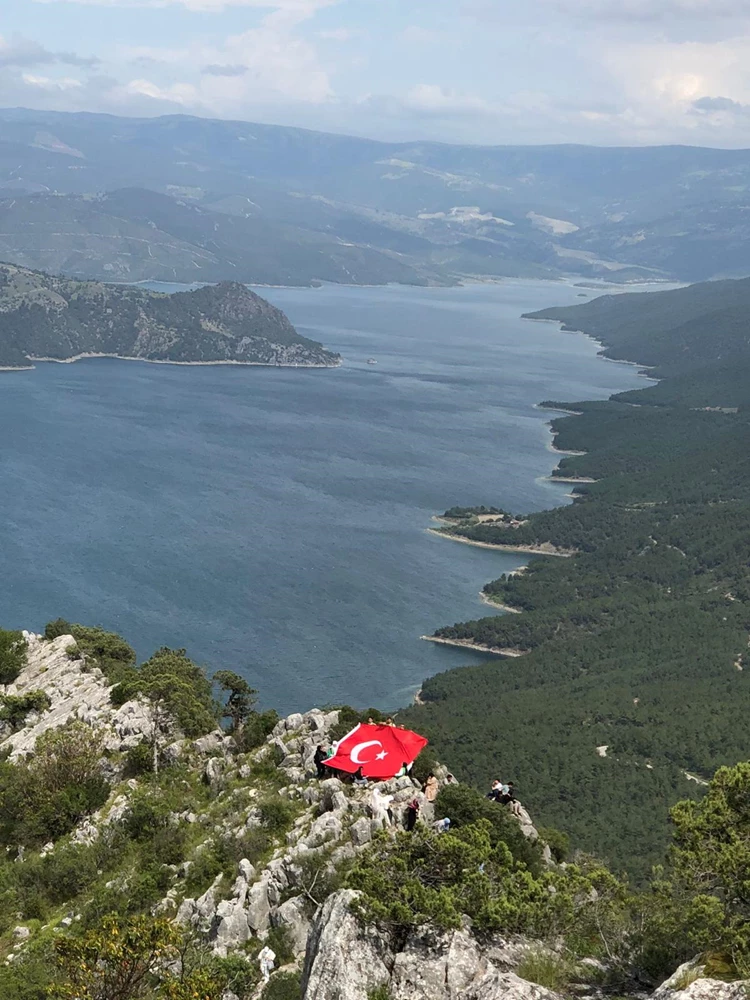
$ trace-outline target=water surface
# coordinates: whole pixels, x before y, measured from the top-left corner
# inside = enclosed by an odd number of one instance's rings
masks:
[[[144,657],[161,645],[184,647],[209,669],[237,669],[262,691],[263,702],[285,712],[331,701],[390,707],[405,702],[425,676],[478,657],[419,641],[419,636],[444,624],[484,614],[477,594],[485,582],[520,565],[524,559],[448,542],[425,533],[433,513],[455,504],[492,503],[520,513],[566,502],[565,487],[545,480],[558,458],[549,448],[548,414],[534,407],[539,400],[593,398],[644,384],[633,367],[603,361],[592,340],[518,318],[523,311],[577,300],[580,289],[558,283],[511,282],[454,289],[369,288],[263,289],[303,332],[345,356],[343,367],[333,370],[168,366],[100,359],[0,375],[0,548],[3,564],[1,625],[37,629],[56,616],[109,628],[124,634]]]

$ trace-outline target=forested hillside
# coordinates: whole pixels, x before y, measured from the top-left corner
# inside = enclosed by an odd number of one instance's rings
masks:
[[[229,363],[329,367],[339,364],[339,356],[325,350],[322,345],[298,334],[283,312],[241,284],[232,281],[169,295],[128,287],[70,280],[6,264],[0,264],[0,368],[25,368],[34,360],[71,360],[83,356],[116,356],[125,358],[184,363]]]
[[[750,423],[750,281],[703,284],[671,292],[603,298],[579,307],[545,310],[532,318],[556,319],[603,340],[607,355],[655,364],[661,383],[605,402],[544,403],[579,413],[551,421],[558,448],[581,453],[563,458],[555,474],[576,480],[576,502],[568,507],[531,515],[517,527],[482,522],[470,514],[441,530],[448,534],[492,544],[535,545],[547,542],[578,553],[573,559],[533,558],[526,573],[493,581],[484,588],[489,599],[523,613],[492,616],[439,629],[439,638],[528,651],[518,659],[494,659],[481,666],[450,671],[424,683],[423,702],[409,713],[463,777],[482,784],[495,777],[516,779],[524,800],[546,821],[567,830],[580,844],[643,877],[661,854],[666,840],[665,805],[682,796],[700,794],[701,784],[719,766],[747,758],[750,750],[746,721],[750,710]]]

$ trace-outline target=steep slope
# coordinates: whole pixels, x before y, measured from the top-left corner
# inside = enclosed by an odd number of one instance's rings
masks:
[[[167,295],[125,287],[69,280],[9,265],[0,265],[0,366],[8,368],[28,367],[33,359],[70,360],[83,356],[117,356],[126,358],[185,363],[236,363],[328,367],[338,364],[338,356],[324,350],[321,345],[299,335],[282,312],[241,284],[228,282],[190,292]]]

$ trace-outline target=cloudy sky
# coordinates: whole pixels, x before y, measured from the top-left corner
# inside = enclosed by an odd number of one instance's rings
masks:
[[[150,116],[176,112],[289,124],[396,139],[423,138],[487,143],[568,142],[644,144],[678,142],[723,146],[750,146],[750,0],[2,0],[0,19],[0,105]]]

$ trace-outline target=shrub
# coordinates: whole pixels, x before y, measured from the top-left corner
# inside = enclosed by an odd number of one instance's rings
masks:
[[[20,631],[9,631],[0,629],[0,685],[6,685],[14,682],[26,663],[27,650],[28,644]]]
[[[63,727],[45,732],[38,738],[33,756],[18,765],[4,764],[0,773],[0,824],[4,840],[30,844],[60,837],[71,830],[83,817],[103,805],[108,795],[108,786],[101,774],[99,764],[102,751],[102,737],[82,722],[76,721]]]
[[[275,709],[261,713],[253,712],[247,717],[240,733],[235,736],[240,752],[248,752],[262,745],[279,720],[279,716]]]
[[[277,796],[264,799],[259,806],[260,817],[263,827],[271,833],[281,833],[287,830],[293,821],[294,813],[293,807],[286,800]]]
[[[46,639],[53,639],[66,634],[72,635],[76,641],[79,654],[83,654],[88,662],[100,668],[111,683],[116,683],[128,676],[134,667],[136,659],[135,651],[123,638],[100,627],[91,627],[68,622],[63,619],[58,619],[47,624],[44,634]]]
[[[51,704],[49,696],[42,690],[33,690],[24,695],[18,696],[8,695],[0,696],[0,721],[8,722],[14,732],[24,725],[27,715],[33,712],[42,712],[48,709]]]
[[[294,961],[295,956],[294,949],[291,937],[287,928],[283,926],[272,927],[268,932],[265,942],[276,954],[276,959],[275,963],[277,968],[290,963]]]
[[[300,1000],[301,996],[301,974],[298,972],[283,972],[274,975],[262,993],[262,1000]]]
[[[520,978],[557,992],[565,990],[573,972],[573,968],[569,960],[557,953],[544,949],[538,948],[527,952],[515,971]]]
[[[555,828],[548,827],[538,829],[541,840],[548,845],[554,859],[557,863],[561,863],[567,860],[570,854],[570,839],[567,834]]]
[[[154,756],[152,747],[147,742],[141,742],[127,751],[126,758],[126,772],[129,777],[152,773],[154,768]]]

